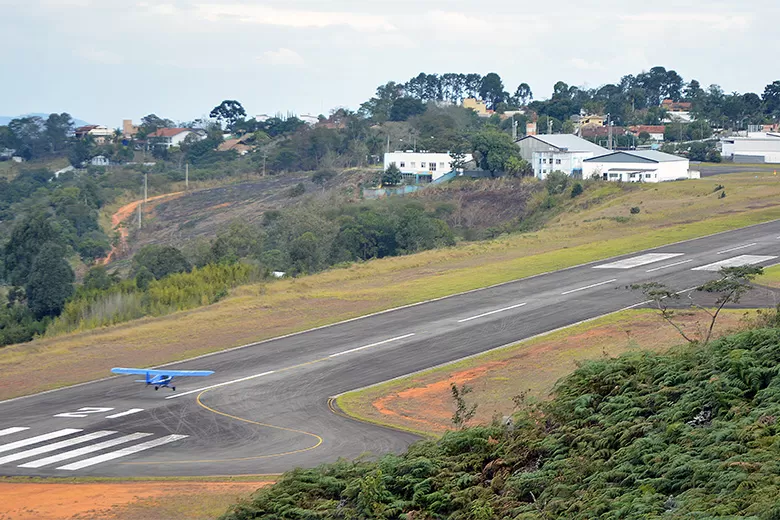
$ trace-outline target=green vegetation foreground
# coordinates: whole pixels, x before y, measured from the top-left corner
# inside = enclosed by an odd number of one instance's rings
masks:
[[[505,519],[748,518],[760,520],[780,519],[780,424],[780,332],[775,315],[766,320],[772,327],[739,332],[706,346],[684,346],[663,355],[645,352],[587,363],[557,385],[552,401],[533,406],[522,405],[511,428],[495,424],[448,433],[441,440],[419,442],[402,456],[388,455],[376,461],[341,462],[316,468],[289,472],[276,486],[258,491],[251,502],[236,505],[224,516],[225,520],[329,518],[437,519]]]

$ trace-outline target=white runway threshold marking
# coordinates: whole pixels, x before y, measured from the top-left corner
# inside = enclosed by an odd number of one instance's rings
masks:
[[[151,433],[134,433],[128,435],[112,439],[88,446],[48,457],[19,465],[20,468],[37,468],[48,465],[75,458],[91,453],[112,447],[121,444],[129,442],[152,435]]]
[[[643,255],[642,255],[605,264],[594,266],[593,269],[628,269],[677,257],[682,255],[685,253],[648,253]]]
[[[11,427],[1,430],[0,431],[0,436],[8,435],[20,432],[29,429],[29,427]]]
[[[392,342],[401,340],[415,335],[413,332],[408,334],[392,338],[378,342],[363,346],[332,354],[328,357],[332,358],[362,350],[378,346]]]
[[[692,270],[703,271],[717,271],[724,267],[734,267],[758,264],[759,263],[777,258],[777,256],[747,255],[742,255],[717,262],[702,266],[693,268]]]
[[[747,244],[735,247],[725,250],[717,252],[718,255],[742,249],[749,247],[755,246],[757,244],[755,243],[749,243],[751,244]]]
[[[46,441],[80,432],[83,430],[79,429],[68,428],[45,434],[2,445],[0,445],[0,453],[14,450],[18,448]]]
[[[661,266],[647,270],[646,272],[653,272],[680,265],[688,263],[693,261],[693,259],[689,259],[685,260]]]
[[[101,463],[130,455],[159,446],[182,439],[187,437],[187,435],[171,435],[164,437],[101,455],[56,468],[62,470],[73,471],[81,469]]]
[[[117,433],[114,431],[98,431],[92,433],[69,439],[53,443],[8,455],[0,458],[0,465],[19,460],[36,456],[42,454],[54,451],[74,445],[83,443],[103,437]]]
[[[565,295],[581,291],[595,287],[611,283],[616,281],[618,279],[612,279],[610,280],[609,280],[597,283],[583,287],[571,290],[561,293],[561,295]]]
[[[469,321],[487,316],[498,313],[517,308],[524,306],[527,304],[526,302],[518,304],[514,305],[500,309],[495,310],[474,316],[459,320],[458,319],[458,323],[468,322]]]
[[[137,408],[133,408],[126,411],[107,416],[104,418],[110,419],[122,417],[143,411],[144,409]]]

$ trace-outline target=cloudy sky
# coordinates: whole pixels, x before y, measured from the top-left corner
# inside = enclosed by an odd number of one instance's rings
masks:
[[[498,72],[511,93],[521,81],[530,83],[536,98],[547,98],[556,80],[575,85],[596,86],[660,65],[675,69],[687,80],[695,77],[704,85],[718,83],[728,92],[762,91],[765,85],[780,78],[780,4],[777,0],[638,2],[619,0],[500,0],[263,0],[146,0],[0,0],[0,45],[3,50],[0,115],[66,111],[88,121],[118,128],[123,118],[137,119],[150,112],[179,121],[202,117],[223,99],[239,99],[250,115],[281,112],[325,114],[338,105],[355,109],[389,79],[401,82],[420,72]]]

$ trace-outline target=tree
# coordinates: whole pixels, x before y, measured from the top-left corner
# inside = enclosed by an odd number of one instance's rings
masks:
[[[506,161],[505,168],[507,173],[514,177],[523,177],[533,175],[533,167],[529,162],[518,156],[512,156]]]
[[[5,245],[2,252],[2,260],[0,264],[3,268],[2,276],[10,285],[21,286],[26,285],[35,259],[42,250],[43,245],[52,243],[63,244],[61,233],[53,227],[51,217],[43,213],[35,213],[16,224],[12,230],[10,239]]]
[[[142,268],[146,269],[158,280],[170,274],[184,272],[188,272],[191,268],[191,266],[180,250],[172,246],[151,244],[143,247],[134,256],[132,262],[134,273],[139,274]]]
[[[45,123],[45,132],[51,154],[52,153],[60,152],[65,149],[68,141],[68,137],[73,127],[73,121],[71,117],[68,113],[64,113],[58,114],[54,113],[49,115]]]
[[[332,179],[336,176],[335,171],[328,169],[322,169],[316,171],[311,177],[312,182],[318,185],[324,189],[326,184]]]
[[[405,121],[411,117],[425,112],[425,105],[421,100],[409,97],[402,97],[395,100],[390,111],[390,121]]]
[[[486,171],[490,171],[493,176],[506,170],[507,161],[513,157],[519,157],[519,151],[516,145],[512,141],[511,136],[494,128],[486,128],[475,134],[472,140],[472,147],[478,161],[479,167]]]
[[[210,112],[209,117],[216,119],[219,123],[225,122],[228,130],[233,131],[236,124],[244,120],[246,116],[246,112],[242,105],[237,100],[224,100],[221,104],[216,107]]]
[[[491,109],[495,109],[496,105],[504,100],[504,86],[500,77],[497,73],[491,72],[482,78],[479,88],[479,93],[481,97],[488,105]]]
[[[57,242],[47,242],[41,245],[40,252],[34,259],[25,287],[29,308],[38,320],[48,316],[56,316],[60,314],[65,302],[73,293],[74,274],[70,266],[64,258],[65,249]]]
[[[740,266],[736,267],[722,267],[719,272],[720,278],[705,283],[694,290],[716,295],[713,310],[695,303],[688,292],[690,301],[689,308],[696,308],[706,313],[710,318],[710,322],[703,337],[698,340],[686,332],[681,325],[677,323],[678,311],[670,306],[680,298],[681,291],[676,291],[659,282],[650,282],[626,286],[631,290],[640,290],[653,304],[659,312],[661,318],[673,327],[688,343],[695,343],[699,341],[706,346],[711,338],[718,317],[722,309],[729,303],[738,303],[743,295],[752,289],[751,283],[753,279],[763,273],[763,268],[759,266]]]
[[[527,83],[521,83],[517,88],[514,95],[515,100],[519,105],[524,106],[529,102],[527,101],[533,100],[533,94],[530,87]]]
[[[391,163],[387,169],[383,173],[381,177],[381,186],[396,186],[402,183],[402,174],[399,168],[394,164],[396,163]]]
[[[780,110],[780,79],[766,86],[762,96],[766,113],[773,115],[777,115]]]
[[[469,406],[466,401],[465,396],[471,392],[472,388],[464,383],[460,388],[455,383],[451,383],[451,394],[456,407],[456,409],[451,420],[454,426],[459,429],[464,429],[476,413],[477,407],[477,403]]]
[[[153,133],[162,128],[174,127],[174,123],[172,120],[160,117],[155,114],[150,114],[141,118],[141,123],[139,126],[138,138],[144,138],[149,134]]]
[[[546,176],[545,183],[545,187],[550,195],[555,195],[563,193],[568,186],[570,178],[565,172],[555,170]]]

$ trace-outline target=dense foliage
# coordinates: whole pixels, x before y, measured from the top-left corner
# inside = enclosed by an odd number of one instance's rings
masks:
[[[233,506],[223,520],[344,518],[429,519],[525,519],[744,518],[767,520],[780,519],[780,422],[780,328],[760,328],[726,337],[705,347],[685,346],[664,355],[642,352],[590,362],[559,383],[552,400],[537,406],[525,406],[516,416],[513,426],[482,426],[449,433],[439,440],[419,442],[402,455],[387,455],[376,461],[339,462],[314,469],[299,469],[286,474],[275,486],[259,490],[250,501]]]

